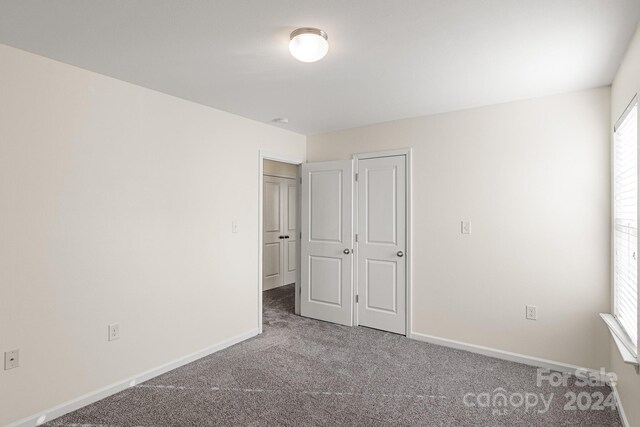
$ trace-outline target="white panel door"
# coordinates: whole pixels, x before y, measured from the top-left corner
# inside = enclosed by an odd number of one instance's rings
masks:
[[[284,216],[283,220],[285,237],[283,252],[283,264],[284,284],[296,283],[297,267],[297,247],[298,243],[297,219],[296,211],[297,193],[298,188],[296,179],[284,179],[281,188],[284,205],[283,210]]]
[[[263,212],[264,222],[263,228],[264,232],[263,265],[263,291],[288,284],[295,283],[296,279],[297,259],[296,252],[297,248],[296,215],[296,198],[297,188],[296,179],[276,177],[265,175],[263,192],[264,206]]]
[[[354,178],[352,161],[338,161],[334,162],[312,163],[302,165],[302,202],[301,206],[302,236],[300,240],[301,248],[301,315],[321,320],[352,326],[353,322],[353,290],[352,286],[353,268],[353,186]]]
[[[405,258],[406,244],[406,192],[405,155],[358,160],[358,242],[357,246],[358,292],[358,321],[360,325],[406,335],[406,283]]]
[[[278,177],[264,176],[263,199],[264,199],[263,218],[263,228],[264,232],[263,237],[263,290],[268,290],[283,285],[283,261],[282,257],[284,242],[283,236],[282,215],[281,181]]]

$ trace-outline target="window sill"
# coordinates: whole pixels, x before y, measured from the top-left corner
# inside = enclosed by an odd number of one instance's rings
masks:
[[[639,365],[637,354],[636,356],[633,351],[629,350],[635,347],[613,315],[606,313],[600,313],[600,315],[606,324],[621,355],[624,362],[638,367]]]

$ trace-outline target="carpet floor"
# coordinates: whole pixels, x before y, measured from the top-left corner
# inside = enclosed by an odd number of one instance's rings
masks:
[[[50,422],[49,426],[113,427],[120,426],[466,426],[621,426],[617,411],[611,408],[610,387],[578,384],[573,376],[561,385],[544,380],[538,385],[536,368],[408,339],[402,336],[361,327],[350,328],[296,316],[293,312],[294,292],[292,285],[264,292],[264,333],[258,336],[138,385]]]

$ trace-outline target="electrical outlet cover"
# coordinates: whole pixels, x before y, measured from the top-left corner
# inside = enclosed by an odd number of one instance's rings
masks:
[[[119,324],[115,323],[117,324],[112,324],[108,326],[108,333],[109,331],[108,339],[109,341],[113,341],[119,339],[120,335]]]
[[[536,306],[528,305],[526,307],[526,319],[531,320],[537,320],[537,308]]]
[[[5,370],[7,370],[19,367],[19,350],[18,349],[14,350],[5,352]]]

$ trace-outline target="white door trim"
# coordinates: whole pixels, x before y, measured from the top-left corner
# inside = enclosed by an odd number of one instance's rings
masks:
[[[412,169],[412,148],[399,149],[355,154],[351,157],[355,160],[355,173],[359,173],[358,169],[358,160],[385,157],[400,156],[404,155],[406,160],[406,222],[406,284],[406,336],[411,336],[412,332],[411,322],[412,304],[412,248],[412,187],[411,183]],[[358,318],[358,312],[355,300],[355,295],[358,290],[358,285],[357,268],[354,267],[354,320],[354,325],[359,325]],[[356,185],[354,189],[355,194],[354,213],[355,218],[358,218],[358,186]],[[359,261],[359,251],[356,249],[355,253],[354,266],[357,266]],[[359,225],[356,219],[354,233],[359,233]]]
[[[259,150],[258,163],[259,178],[258,189],[258,205],[259,209],[258,222],[258,297],[257,303],[258,325],[258,333],[263,333],[263,323],[262,310],[263,300],[262,296],[263,288],[263,197],[263,180],[264,174],[263,161],[267,159],[296,165],[300,165],[305,162],[305,159],[262,150]],[[297,273],[295,291],[295,311],[299,314],[299,295],[300,273],[300,268],[298,268]],[[296,218],[298,230],[296,231],[299,236],[300,220],[300,185],[298,185],[297,204],[298,204],[297,211],[298,218]],[[298,250],[298,256],[297,265],[300,266],[300,250]],[[298,182],[300,177],[298,171]]]
[[[298,177],[295,175],[283,173],[278,173],[266,172],[268,173],[264,173],[264,175],[279,178],[294,179]]]

